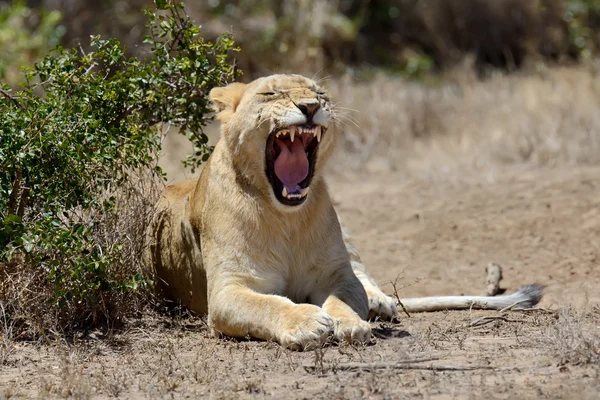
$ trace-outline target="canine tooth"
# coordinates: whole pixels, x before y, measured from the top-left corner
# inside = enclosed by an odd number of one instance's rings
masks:
[[[307,195],[309,191],[309,187],[307,187],[301,190],[300,198],[301,196],[302,198],[306,196]]]
[[[317,137],[317,141],[320,142],[321,138],[321,127],[319,126],[317,126],[315,130],[315,134],[313,134]]]
[[[282,191],[282,196],[285,198],[287,198],[288,194],[287,189],[284,187]]]
[[[290,138],[291,142],[294,142],[294,138],[295,134],[294,130],[290,130],[289,135],[290,133]]]

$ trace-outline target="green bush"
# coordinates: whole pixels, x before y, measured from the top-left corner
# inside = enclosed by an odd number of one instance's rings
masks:
[[[228,63],[228,54],[235,49],[231,37],[223,35],[213,43],[204,41],[197,26],[190,21],[182,5],[165,0],[155,0],[157,10],[147,10],[149,35],[145,39],[149,52],[144,59],[128,58],[118,40],[92,37],[90,52],[59,48],[26,73],[23,88],[14,92],[4,83],[0,92],[0,209],[0,276],[0,302],[14,300],[16,287],[7,284],[12,273],[36,272],[44,285],[51,289],[44,300],[74,323],[96,320],[99,312],[105,314],[121,300],[119,293],[128,294],[146,286],[139,269],[129,267],[136,255],[123,246],[128,233],[116,235],[111,230],[120,224],[128,207],[137,207],[122,200],[129,194],[138,190],[145,180],[164,176],[157,164],[165,125],[175,125],[192,140],[196,150],[184,163],[193,169],[208,157],[211,150],[203,131],[209,112],[208,92],[212,87],[223,85],[234,78],[234,68]],[[130,221],[136,228],[135,246],[138,251],[143,236],[138,221]],[[131,178],[139,175],[144,177],[141,182]]]

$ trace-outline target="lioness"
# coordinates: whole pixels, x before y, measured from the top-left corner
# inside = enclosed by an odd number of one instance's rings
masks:
[[[274,75],[255,80],[249,84],[235,83],[211,91],[210,96],[221,124],[221,137],[197,180],[190,180],[167,187],[159,200],[154,218],[148,230],[145,262],[157,278],[157,285],[164,296],[174,299],[195,312],[208,315],[209,326],[213,334],[274,340],[287,348],[304,349],[316,346],[332,334],[336,339],[367,343],[371,336],[371,326],[365,319],[377,317],[389,319],[398,314],[395,300],[383,293],[368,274],[349,238],[342,230],[323,179],[323,169],[336,143],[338,123],[327,93],[312,80],[298,75]],[[536,302],[536,288],[531,287],[514,295],[497,298],[454,297],[402,300],[409,310],[425,310],[477,306],[497,308],[528,300],[528,305]]]

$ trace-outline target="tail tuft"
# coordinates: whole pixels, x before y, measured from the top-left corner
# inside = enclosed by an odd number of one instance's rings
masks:
[[[511,296],[518,298],[519,303],[512,308],[513,310],[525,309],[533,307],[539,303],[543,296],[544,286],[536,283],[524,286]]]

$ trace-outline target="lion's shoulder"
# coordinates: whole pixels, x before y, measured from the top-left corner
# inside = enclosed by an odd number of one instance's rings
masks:
[[[197,183],[198,179],[191,179],[168,185],[162,192],[162,196],[165,200],[170,201],[177,201],[182,199],[192,192],[195,187]]]

